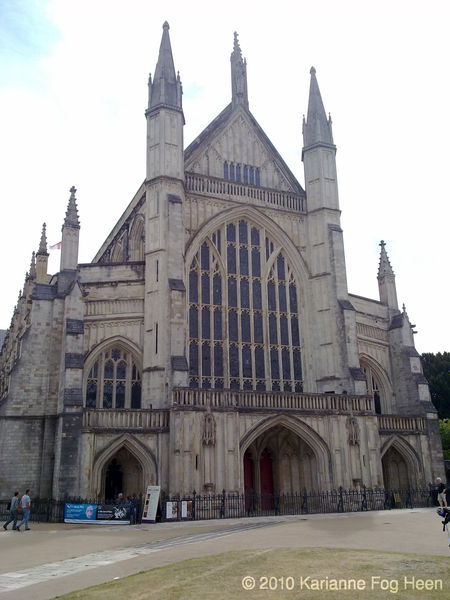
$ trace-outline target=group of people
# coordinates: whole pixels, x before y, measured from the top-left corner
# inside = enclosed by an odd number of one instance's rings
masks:
[[[13,523],[12,529],[20,532],[22,531],[21,527],[24,526],[25,531],[30,531],[29,521],[31,506],[31,490],[27,489],[20,499],[19,496],[19,491],[15,491],[14,495],[11,500],[9,505],[10,517],[3,525],[3,529],[6,531],[10,523]]]
[[[130,519],[130,524],[135,524],[139,513],[140,502],[140,498],[135,494],[130,495],[125,498],[123,493],[119,493],[115,501],[116,505],[125,507],[129,513]]]

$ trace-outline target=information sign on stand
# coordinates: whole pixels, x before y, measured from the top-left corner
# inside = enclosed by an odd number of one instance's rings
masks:
[[[159,501],[161,486],[148,486],[147,491],[144,498],[144,504],[143,509],[142,522],[156,522],[156,515]]]

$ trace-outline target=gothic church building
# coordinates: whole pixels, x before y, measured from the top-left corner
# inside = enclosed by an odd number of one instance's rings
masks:
[[[382,241],[378,274],[379,300],[348,293],[336,174],[335,146],[330,121],[325,112],[314,69],[312,68],[307,116],[303,124],[304,190],[249,110],[246,65],[235,34],[231,63],[231,102],[186,149],[183,142],[182,84],[174,66],[168,26],[165,22],[156,69],[148,85],[146,178],[90,264],[78,264],[79,223],[75,187],[71,191],[62,231],[60,272],[49,276],[45,225],[3,344],[0,359],[0,497],[8,497],[13,489],[32,488],[35,496],[61,498],[67,495],[93,498],[141,492],[154,483],[170,494],[204,493],[221,491],[292,492],[357,486],[399,488],[422,486],[444,472],[437,414],[431,402],[407,313],[398,308],[395,277]]]

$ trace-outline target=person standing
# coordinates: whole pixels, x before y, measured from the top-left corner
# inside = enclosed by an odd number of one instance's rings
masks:
[[[19,496],[19,492],[15,491],[14,495],[11,500],[10,505],[10,519],[3,524],[5,532],[9,523],[13,522],[13,526],[12,529],[15,530],[17,525],[17,521],[19,517],[18,510]]]
[[[21,522],[17,525],[16,530],[20,532],[20,526],[25,525],[25,531],[31,530],[28,525],[28,521],[30,516],[31,502],[30,496],[31,490],[27,489],[25,493],[21,499],[21,503],[23,511],[23,517]]]
[[[443,507],[447,507],[446,490],[446,485],[443,483],[441,478],[437,477],[436,479],[437,491],[437,498],[440,506]]]

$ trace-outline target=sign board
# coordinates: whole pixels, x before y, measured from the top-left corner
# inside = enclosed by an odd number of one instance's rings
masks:
[[[65,503],[64,514],[64,522],[69,523],[91,523],[96,521],[97,515],[97,505],[93,504],[77,504]]]
[[[147,491],[144,498],[144,502],[142,518],[142,522],[150,522],[154,523],[156,520],[156,515],[159,501],[161,486],[148,486]]]
[[[193,509],[193,504],[192,500],[187,500],[189,501],[182,501],[181,504],[181,518],[184,519],[192,519],[193,517],[193,512],[192,507]]]
[[[167,502],[166,503],[166,519],[169,520],[177,520],[178,518],[178,508],[179,502],[177,501],[169,501]]]
[[[116,520],[124,521],[129,520],[129,510],[126,506],[122,505],[99,505],[97,509],[97,520],[101,520],[118,521]]]
[[[71,523],[106,524],[116,524],[120,525],[130,524],[129,510],[125,506],[121,505],[117,506],[109,505],[83,504],[77,504],[65,503],[64,514],[64,523]]]

